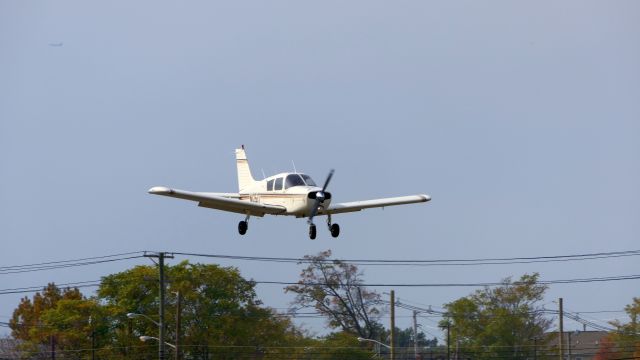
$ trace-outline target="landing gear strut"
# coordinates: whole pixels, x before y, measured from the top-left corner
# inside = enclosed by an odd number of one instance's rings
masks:
[[[247,215],[244,221],[240,221],[238,225],[238,231],[240,235],[245,235],[248,229],[248,222],[250,217],[251,216]]]
[[[339,236],[340,232],[340,228],[338,224],[336,223],[332,224],[331,219],[331,215],[327,215],[327,224],[332,237],[336,238]]]

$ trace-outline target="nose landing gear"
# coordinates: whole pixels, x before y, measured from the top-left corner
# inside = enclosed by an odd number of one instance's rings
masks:
[[[340,232],[340,226],[336,223],[332,224],[330,215],[327,215],[327,225],[332,237],[336,238],[339,236]],[[312,240],[316,239],[317,232],[316,225],[311,222],[309,222],[309,238]]]

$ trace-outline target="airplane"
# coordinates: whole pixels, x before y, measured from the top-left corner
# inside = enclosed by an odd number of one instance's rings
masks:
[[[198,206],[213,209],[244,214],[246,218],[238,223],[238,231],[241,236],[247,233],[250,216],[279,215],[295,216],[297,218],[308,218],[309,238],[313,241],[316,237],[316,226],[313,221],[316,216],[327,216],[327,225],[332,237],[337,238],[341,232],[338,223],[332,223],[332,215],[343,213],[360,211],[364,209],[424,202],[431,201],[430,196],[424,194],[331,204],[332,194],[326,190],[335,170],[330,171],[322,187],[318,186],[309,175],[295,172],[291,173],[280,173],[261,180],[255,180],[250,169],[244,146],[235,150],[239,193],[226,193],[196,192],[174,189],[163,186],[156,186],[149,189],[148,193],[198,202]]]

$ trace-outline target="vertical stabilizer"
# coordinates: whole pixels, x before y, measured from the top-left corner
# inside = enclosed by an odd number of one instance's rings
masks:
[[[239,192],[242,192],[254,183],[255,181],[251,173],[249,165],[244,148],[244,146],[241,148],[235,150],[236,155],[237,169]]]

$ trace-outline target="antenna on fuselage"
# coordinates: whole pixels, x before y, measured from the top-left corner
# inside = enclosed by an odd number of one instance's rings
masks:
[[[261,168],[262,176],[263,174],[263,179],[266,179],[266,175],[265,174],[264,169]]]
[[[294,170],[294,173],[297,173],[296,167],[294,162],[295,161],[291,160]]]

